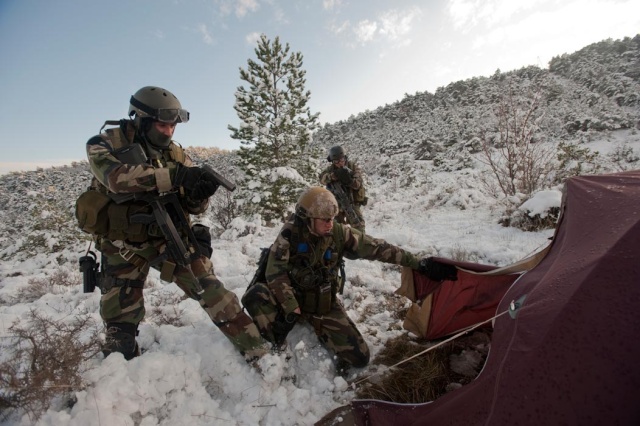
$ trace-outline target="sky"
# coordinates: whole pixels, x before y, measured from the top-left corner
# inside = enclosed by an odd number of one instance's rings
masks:
[[[407,94],[435,90],[457,80],[491,75],[498,69],[504,72],[530,65],[547,67],[551,57],[574,52],[589,44],[609,38],[634,37],[640,27],[640,2],[633,0],[498,0],[368,1],[342,0],[114,0],[108,3],[88,0],[1,0],[0,5],[0,124],[2,131],[0,173],[85,160],[85,142],[99,131],[104,121],[126,118],[130,96],[143,86],[160,86],[174,93],[191,115],[190,123],[178,125],[174,138],[183,145],[237,149],[240,142],[231,139],[227,125],[238,126],[240,122],[233,108],[236,88],[243,85],[238,73],[255,55],[256,40],[261,33],[289,44],[292,52],[302,52],[311,112],[320,114],[320,123],[332,123],[400,100]]]

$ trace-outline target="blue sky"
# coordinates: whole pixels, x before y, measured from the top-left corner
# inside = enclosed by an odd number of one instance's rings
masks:
[[[255,40],[261,32],[280,41],[303,54],[312,113],[320,112],[321,123],[331,123],[402,99],[405,94],[434,90],[455,81],[534,64],[545,68],[552,57],[607,38],[617,39],[637,34],[640,27],[640,3],[636,0],[547,0],[525,1],[501,0],[438,0],[430,1],[382,0],[161,0],[0,0],[0,122],[2,149],[0,172],[31,168],[37,165],[64,164],[85,158],[84,143],[99,130],[105,120],[125,118],[130,95],[145,85],[161,86],[173,92],[191,113],[191,122],[177,127],[175,138],[184,146],[214,146],[226,149],[238,149],[238,143],[230,139],[227,125],[238,126],[238,117],[233,109],[235,89],[240,86],[239,67],[246,68],[248,58],[254,59]]]

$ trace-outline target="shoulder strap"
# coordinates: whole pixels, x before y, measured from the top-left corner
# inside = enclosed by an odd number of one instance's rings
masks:
[[[109,136],[112,142],[114,149],[118,149],[122,148],[131,144],[134,139],[135,135],[135,128],[130,120],[123,120],[117,121],[109,120],[104,123],[105,124],[101,127],[100,132],[108,125],[113,125],[118,127],[111,128],[106,130],[106,132]],[[126,134],[122,130],[123,125],[126,126]]]
[[[171,146],[171,150],[169,151],[170,159],[176,162],[180,163],[184,163],[186,159],[186,155],[183,148],[177,142],[173,141],[173,143]]]

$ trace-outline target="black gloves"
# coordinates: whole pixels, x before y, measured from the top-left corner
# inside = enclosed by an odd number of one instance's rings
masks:
[[[193,188],[199,180],[201,176],[204,172],[204,170],[198,167],[188,167],[178,163],[174,180],[174,187],[182,186],[186,189],[189,188]]]
[[[343,167],[344,168],[339,168],[334,171],[334,173],[338,181],[339,181],[344,185],[350,185],[352,181],[351,172],[350,174],[350,169]]]
[[[201,176],[199,181],[197,181],[194,187],[189,191],[185,188],[187,195],[191,198],[195,200],[204,200],[210,197],[215,193],[218,188],[219,184],[215,178],[210,172],[204,171]]]
[[[214,194],[218,188],[219,184],[214,175],[199,167],[188,167],[180,165],[176,174],[175,181],[175,185],[183,187],[187,196],[195,200],[203,200],[208,198]]]
[[[418,272],[424,275],[428,278],[434,281],[442,281],[446,280],[453,281],[457,281],[457,269],[455,266],[442,263],[437,261],[432,257],[420,259],[418,268]]]

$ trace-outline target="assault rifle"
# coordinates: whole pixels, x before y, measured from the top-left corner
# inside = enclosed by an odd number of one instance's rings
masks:
[[[339,209],[345,212],[348,221],[353,227],[357,227],[362,223],[354,208],[353,198],[351,191],[345,191],[342,185],[338,182],[331,182],[327,184],[327,188],[335,197],[339,205]]]
[[[157,258],[152,261],[153,266],[165,261],[171,261],[184,268],[190,273],[195,284],[195,292],[201,295],[204,291],[191,268],[191,262],[203,255],[199,244],[181,205],[176,191],[161,193],[130,193],[122,194],[114,193],[109,195],[117,204],[133,200],[147,202],[152,209],[152,213],[137,213],[130,216],[130,222],[148,225],[155,223],[161,231],[167,242],[165,251]],[[207,164],[201,167],[213,174],[220,185],[230,191],[235,190],[235,184],[227,180]],[[181,236],[177,229],[183,230],[186,234],[186,242]]]
[[[148,225],[155,223],[167,241],[166,250],[157,258],[152,261],[153,266],[165,261],[171,261],[188,270],[192,276],[197,294],[203,294],[203,290],[191,268],[191,262],[202,255],[198,242],[180,203],[176,192],[161,193],[152,193],[108,194],[118,204],[133,200],[147,202],[152,209],[152,213],[137,213],[130,216],[131,223],[137,223]],[[188,238],[184,241],[177,229],[183,230]]]

